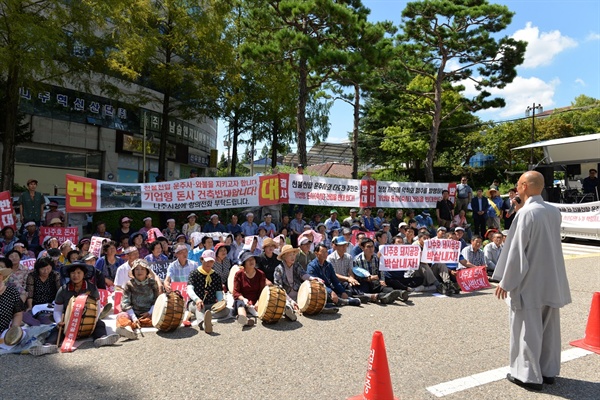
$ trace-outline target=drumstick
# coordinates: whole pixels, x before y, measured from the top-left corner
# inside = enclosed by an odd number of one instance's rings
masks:
[[[57,341],[56,346],[58,347],[59,345],[62,332],[63,326],[61,325],[59,325],[59,328]],[[63,316],[61,318],[61,323],[64,322],[64,313]]]
[[[139,319],[136,323],[137,328],[139,331],[141,336],[144,337],[144,335],[142,331],[141,326],[139,322]]]

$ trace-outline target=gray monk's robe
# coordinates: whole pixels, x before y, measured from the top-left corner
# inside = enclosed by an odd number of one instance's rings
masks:
[[[529,198],[524,206],[516,215],[505,243],[493,275],[494,279],[500,280],[500,286],[509,292],[510,300],[509,304],[512,309],[539,308],[546,306],[554,308],[560,308],[571,302],[571,298],[562,251],[560,236],[561,215],[559,210],[543,201],[542,196],[534,196]]]
[[[509,292],[508,302],[510,306],[510,370],[513,377],[525,382],[542,383],[542,377],[554,377],[560,373],[560,353],[561,349],[559,308],[571,302],[571,298],[560,240],[561,214],[555,207],[545,204],[541,196],[533,196],[526,201],[515,217],[493,275],[501,287]]]

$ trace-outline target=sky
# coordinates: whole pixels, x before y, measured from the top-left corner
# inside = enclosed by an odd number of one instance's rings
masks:
[[[528,42],[524,63],[517,68],[517,78],[503,89],[490,90],[495,97],[503,97],[506,102],[505,108],[482,111],[476,114],[484,121],[500,121],[523,117],[528,106],[540,104],[544,110],[568,106],[581,94],[600,99],[600,0],[503,0],[490,2],[505,5],[515,13],[511,24],[499,34]],[[330,111],[330,132],[327,142],[342,142],[348,140],[348,134],[352,129],[352,107],[346,103],[337,100]],[[400,24],[402,12],[408,1],[386,0],[363,0],[363,4],[372,11],[369,18],[372,22],[390,20],[396,25]],[[219,153],[224,152],[223,141],[227,132],[226,125],[219,121]],[[472,88],[467,85],[464,95],[473,93]],[[263,144],[258,144],[259,153]]]

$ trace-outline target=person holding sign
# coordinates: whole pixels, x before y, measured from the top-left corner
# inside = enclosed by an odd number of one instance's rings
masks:
[[[122,312],[117,315],[116,322],[116,333],[128,339],[133,340],[139,339],[135,329],[141,329],[141,327],[152,327],[152,314],[155,302],[160,293],[158,283],[151,276],[151,270],[147,261],[143,259],[138,259],[133,262],[133,267],[129,274],[130,279],[125,285],[121,302],[121,308]]]
[[[226,307],[212,315],[212,307],[218,302],[223,301],[222,283],[221,276],[213,270],[213,265],[215,261],[215,253],[211,250],[207,250],[202,255],[202,265],[190,272],[188,280],[187,292],[191,301],[188,303],[188,310],[195,314],[200,330],[204,330],[208,334],[213,333],[212,320],[213,316],[215,319],[226,318],[229,316],[230,310]]]
[[[379,259],[375,253],[375,245],[372,239],[368,238],[364,238],[359,245],[364,251],[353,259],[353,274],[358,278],[360,290],[371,297],[370,300],[375,302],[378,301],[384,304],[388,304],[392,303],[399,298],[403,301],[408,301],[408,291],[396,290],[386,285],[383,271],[379,271]]]
[[[498,299],[505,300],[508,296],[510,329],[510,373],[506,376],[510,382],[531,390],[542,390],[543,383],[553,384],[560,371],[561,361],[560,308],[572,302],[561,245],[561,214],[559,210],[543,201],[541,194],[544,187],[544,176],[536,171],[528,171],[519,178],[517,188],[522,202],[515,205],[517,212],[504,247],[497,264],[492,278],[500,281],[495,292]]]

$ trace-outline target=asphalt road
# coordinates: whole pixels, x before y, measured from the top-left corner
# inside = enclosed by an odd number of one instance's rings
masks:
[[[212,336],[193,328],[179,328],[175,333],[148,333],[138,341],[119,341],[115,346],[96,349],[88,342],[72,354],[58,354],[36,357],[25,355],[0,356],[0,399],[163,399],[182,398],[205,399],[342,399],[362,393],[372,335],[375,330],[383,331],[395,397],[403,399],[429,399],[436,398],[427,388],[447,382],[508,366],[508,311],[505,303],[494,298],[492,289],[484,291],[447,298],[434,297],[430,294],[414,295],[410,304],[369,305],[342,308],[339,314],[299,318],[297,322],[281,321],[274,325],[263,325],[242,329],[236,322],[216,324]],[[600,355],[590,354],[562,364],[562,371],[554,386],[545,386],[543,393],[529,393],[503,379],[444,396],[449,399],[535,399],[539,398],[598,399],[600,391]],[[573,303],[561,310],[563,351],[572,349],[568,341],[583,338],[593,293],[600,290],[600,255],[567,259]]]

